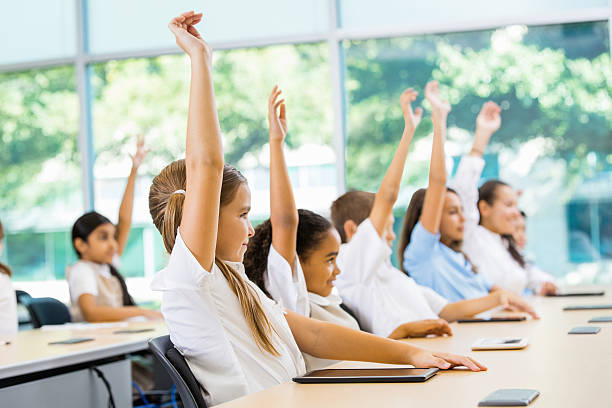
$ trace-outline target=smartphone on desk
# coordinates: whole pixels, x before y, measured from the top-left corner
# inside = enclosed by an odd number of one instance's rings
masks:
[[[458,319],[457,322],[460,323],[476,323],[499,322],[512,322],[525,321],[527,317],[523,316],[509,316],[505,317],[496,317],[478,318]]]

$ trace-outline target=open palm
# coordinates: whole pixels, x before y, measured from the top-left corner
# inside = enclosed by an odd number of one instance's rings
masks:
[[[270,94],[268,102],[268,118],[270,130],[269,129],[270,141],[277,140],[284,141],[287,133],[286,108],[284,101],[284,99],[278,99],[282,92],[276,85]]]
[[[483,106],[476,120],[477,129],[491,133],[495,132],[500,128],[501,124],[501,108],[494,102],[488,100]]]

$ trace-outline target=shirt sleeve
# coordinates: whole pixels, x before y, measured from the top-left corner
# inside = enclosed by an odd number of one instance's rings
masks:
[[[435,314],[439,316],[440,313],[445,306],[449,303],[447,299],[443,297],[430,288],[423,286],[419,285],[421,291],[426,300],[427,300],[428,304]]]
[[[418,272],[419,265],[430,260],[435,247],[439,242],[440,234],[433,234],[425,229],[419,221],[415,226],[411,234],[410,244],[405,249],[404,254],[403,267],[411,276]],[[431,277],[431,273],[427,273],[424,277],[425,278]]]
[[[72,266],[68,275],[68,284],[72,302],[74,305],[78,305],[78,300],[81,295],[86,294],[92,294],[94,297],[98,295],[98,289],[95,275],[95,271],[83,262],[78,262]]]
[[[466,219],[466,225],[477,225],[479,222],[478,199],[479,195],[478,190],[478,185],[485,163],[483,158],[471,155],[467,155],[462,158],[452,183],[452,187],[457,193],[462,201],[463,209]]]
[[[351,285],[366,285],[374,279],[377,271],[390,255],[390,249],[377,232],[369,218],[359,225],[357,231],[350,241],[342,247],[339,255],[340,267],[342,273],[338,275],[337,280],[342,281],[350,282]]]
[[[166,272],[182,275],[186,283],[199,276],[195,284],[164,291],[162,302],[162,311],[172,342],[185,357],[195,377],[205,390],[214,390],[214,395],[207,395],[207,401],[213,405],[249,394],[249,386],[237,357],[225,333],[223,325],[215,309],[214,301],[210,295],[211,281],[219,277],[204,270],[181,239],[177,238]]]
[[[9,276],[0,272],[0,335],[14,334],[17,333],[18,327],[16,304],[16,295],[11,282]]]
[[[293,269],[285,258],[276,251],[273,245],[271,245],[268,257],[265,279],[266,288],[272,297],[284,307],[301,315],[309,317],[310,313],[308,294],[304,276],[297,254],[295,256],[295,264]]]
[[[554,282],[555,278],[550,274],[537,267],[536,265],[529,263],[525,265],[525,269],[527,276],[527,288],[532,290],[535,294],[539,293],[541,287],[544,282]]]

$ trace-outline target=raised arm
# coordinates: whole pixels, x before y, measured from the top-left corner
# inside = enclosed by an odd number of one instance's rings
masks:
[[[215,103],[212,76],[212,49],[202,38],[194,26],[201,21],[202,15],[191,11],[182,14],[171,21],[168,26],[175,36],[177,44],[189,55],[191,63],[191,77],[186,144],[186,190],[180,227],[182,238],[187,246],[204,269],[210,271],[214,262],[216,244],[222,180],[224,162],[221,135]]]
[[[501,124],[500,107],[492,101],[488,101],[483,106],[476,120],[476,130],[472,148],[469,155],[463,157],[460,163],[452,183],[453,187],[457,192],[461,199],[464,208],[464,212],[467,226],[477,224],[479,220],[479,214],[477,205],[478,201],[478,184],[484,165],[482,158],[484,150],[488,144],[491,136],[494,132],[498,130]]]
[[[446,191],[446,184],[447,178],[445,162],[444,146],[446,135],[446,120],[451,108],[449,102],[440,100],[438,85],[438,81],[431,81],[426,85],[425,92],[425,96],[432,106],[433,140],[429,179],[429,184],[424,199],[423,208],[420,221],[424,228],[432,234],[436,234],[439,230]]]
[[[293,268],[295,263],[297,232],[299,219],[283,151],[284,143],[287,133],[286,108],[283,98],[279,100],[281,90],[275,85],[268,99],[268,109],[270,156],[270,204],[271,214],[270,219],[272,227],[272,244],[276,250]]]
[[[420,107],[412,111],[411,103],[417,98],[418,93],[411,88],[403,92],[400,98],[400,102],[405,122],[405,127],[397,150],[376,194],[371,212],[369,217],[378,234],[382,236],[384,228],[399,194],[400,184],[409,148],[414,132],[420,121],[422,116],[422,110]]]
[[[118,254],[122,255],[125,249],[131,226],[133,209],[135,185],[138,169],[151,149],[145,148],[144,138],[143,135],[138,135],[137,142],[137,149],[135,154],[130,156],[132,160],[132,166],[124,194],[120,205],[117,228],[116,237],[118,244]]]

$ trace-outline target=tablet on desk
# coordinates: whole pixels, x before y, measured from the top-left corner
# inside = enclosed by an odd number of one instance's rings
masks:
[[[480,318],[458,319],[457,322],[460,323],[475,323],[498,322],[515,322],[527,320],[525,316],[509,316],[507,317],[494,317]]]
[[[472,350],[505,350],[520,349],[525,348],[528,344],[528,338],[481,338],[472,343]]]
[[[612,309],[612,304],[594,304],[590,305],[572,305],[564,307],[563,310],[567,311],[580,310],[593,310],[608,309]]]
[[[75,344],[92,341],[95,339],[93,338],[70,338],[72,339],[68,339],[59,341],[49,342],[49,345],[60,345],[64,344],[66,345],[71,344]]]
[[[293,378],[293,381],[300,383],[384,383],[407,382],[424,382],[436,374],[440,370],[437,368],[373,368],[369,369],[329,369],[315,370],[308,373],[303,376]]]
[[[548,294],[545,296],[552,297],[569,297],[590,296],[603,296],[606,292],[602,290],[572,290],[568,289],[566,290],[561,290],[554,294]]]

